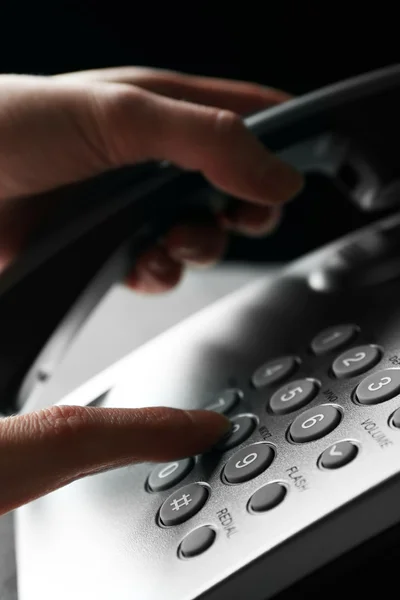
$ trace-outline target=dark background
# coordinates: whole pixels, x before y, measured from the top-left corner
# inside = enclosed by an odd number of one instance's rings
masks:
[[[3,0],[1,4],[0,71],[46,74],[90,68],[132,64],[167,68],[208,75],[252,80],[300,94],[335,81],[398,61],[400,56],[395,16],[383,2],[370,8],[358,3],[337,4],[321,2],[245,2],[223,6],[217,3],[186,3],[128,2],[122,0],[36,1]],[[295,257],[363,223],[368,219],[351,206],[326,182],[311,179],[305,193],[288,208],[285,221],[277,233],[267,240],[234,239],[229,254],[229,258],[253,260],[280,260]]]

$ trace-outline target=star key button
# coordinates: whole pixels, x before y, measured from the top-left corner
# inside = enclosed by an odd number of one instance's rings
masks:
[[[161,506],[159,516],[161,524],[168,527],[180,524],[188,520],[201,510],[207,501],[209,494],[208,489],[203,485],[197,483],[193,483],[182,487],[168,497]]]

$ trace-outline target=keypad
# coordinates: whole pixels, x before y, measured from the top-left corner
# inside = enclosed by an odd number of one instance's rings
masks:
[[[194,466],[194,462],[193,458],[186,458],[186,459],[158,465],[150,474],[147,484],[149,489],[154,492],[163,491],[169,489],[184,479]]]
[[[309,379],[300,379],[291,382],[282,387],[273,394],[268,405],[272,413],[279,414],[286,414],[303,407],[307,404],[317,395],[319,386],[316,381]]]
[[[245,415],[243,416],[239,416],[232,420],[232,429],[222,441],[217,444],[216,449],[221,451],[225,451],[235,447],[247,439],[251,435],[255,428],[257,422],[255,417]]]
[[[348,350],[343,353],[333,362],[332,371],[337,378],[342,378],[355,376],[365,372],[374,366],[379,362],[381,355],[380,351],[376,346],[370,345],[362,345]]]
[[[206,407],[206,410],[217,412],[223,414],[230,412],[237,406],[242,396],[241,390],[236,389],[226,389],[221,392],[215,399],[213,402]]]
[[[209,549],[214,542],[216,537],[216,533],[215,530],[208,526],[203,526],[188,534],[181,543],[179,550],[180,556],[184,558],[191,558],[199,555]]]
[[[344,324],[325,329],[314,338],[311,343],[311,349],[316,355],[320,355],[331,352],[343,346],[352,340],[355,336],[358,329],[356,325],[352,324]]]
[[[293,356],[285,356],[273,360],[266,363],[257,369],[253,375],[252,379],[252,383],[255,388],[260,388],[268,386],[284,380],[294,372],[300,362],[298,358]]]
[[[308,367],[302,378],[288,380],[300,365],[302,360],[294,355],[285,355],[269,361],[256,370],[251,379],[253,390],[250,395],[252,411],[257,405],[257,394],[261,406],[265,404],[272,420],[304,408],[317,397],[321,386],[320,382],[312,377],[312,366]],[[350,378],[364,373],[378,364],[384,352],[376,345],[367,343],[342,350],[335,358],[328,355],[353,341],[360,328],[353,324],[342,324],[324,330],[311,341],[311,348],[314,354],[322,357],[326,354],[325,372],[339,379]],[[279,449],[266,441],[251,443],[234,452],[220,471],[221,480],[226,486],[243,484],[263,474],[271,465]],[[304,410],[293,419],[287,430],[287,440],[298,444],[309,443],[323,438],[338,427],[345,413],[344,409],[333,404],[320,404]],[[188,483],[174,492],[163,502],[159,511],[159,524],[168,527],[182,524],[200,512],[212,492],[206,483]],[[393,398],[400,393],[400,368],[388,368],[367,375],[355,389],[354,398],[360,404],[373,405]],[[181,482],[196,467],[196,461],[192,458],[157,465],[148,476],[146,488],[152,492],[161,492],[169,489]],[[324,471],[339,469],[352,462],[360,452],[360,444],[349,440],[341,440],[332,444],[315,457],[314,467]],[[248,498],[247,509],[250,515],[257,515],[273,509],[283,502],[291,486],[285,483],[261,481],[261,486]],[[201,524],[181,540],[178,550],[178,557],[188,559],[197,556],[210,548],[218,537],[214,524]],[[214,452],[227,452],[249,439],[256,429],[258,421],[256,414],[240,414],[231,419],[232,429],[214,448]],[[241,390],[236,388],[228,388],[221,391],[206,408],[226,415],[241,406],[248,409],[249,405]],[[389,423],[392,427],[400,429],[400,407],[389,418]],[[279,385],[266,396],[264,387]]]
[[[289,433],[292,440],[297,443],[304,443],[313,441],[326,435],[336,428],[340,423],[342,415],[339,409],[331,405],[321,405],[305,411],[296,418],[290,427]]]
[[[287,493],[287,487],[277,482],[273,482],[264,486],[254,493],[249,502],[248,508],[250,512],[259,513],[273,509],[283,501]]]
[[[188,520],[201,510],[208,499],[209,493],[208,489],[203,485],[197,483],[193,483],[180,488],[168,497],[162,505],[160,511],[159,515],[161,523],[166,526],[172,526],[180,524]]]
[[[366,377],[357,387],[355,395],[356,399],[360,404],[371,405],[378,404],[394,397],[400,393],[400,369],[392,369],[388,369],[380,370]]]
[[[358,446],[349,441],[341,441],[326,449],[321,456],[319,462],[322,467],[326,469],[336,469],[344,466],[353,460],[358,455]]]
[[[238,484],[253,479],[268,468],[271,464],[274,458],[274,451],[271,446],[265,443],[254,444],[240,450],[233,455],[226,465],[223,474],[225,481],[232,484]]]

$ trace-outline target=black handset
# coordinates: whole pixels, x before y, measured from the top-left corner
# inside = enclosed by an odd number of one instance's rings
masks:
[[[56,396],[51,375],[36,395],[32,379],[27,379],[25,411],[58,404],[128,407],[165,405],[184,409],[203,408],[228,414],[234,425],[230,436],[208,453],[157,465],[138,465],[82,479],[16,511],[18,548],[17,555],[20,600],[53,600],[56,589],[58,599],[181,600],[270,599],[297,582],[293,597],[302,597],[301,579],[350,551],[356,552],[364,544],[374,545],[376,536],[399,524],[400,450],[400,216],[397,212],[308,255],[285,267],[274,279],[260,280],[212,306],[122,359],[61,399]],[[332,175],[362,209],[396,208],[400,201],[397,184],[400,168],[397,151],[400,128],[397,109],[400,93],[400,67],[392,67],[293,101],[248,121],[263,141],[304,170],[317,168]],[[111,282],[128,255],[126,246],[113,257],[98,277]],[[67,331],[61,326],[29,375],[33,377],[44,357],[57,366],[57,342]],[[207,204],[209,187],[200,179],[179,198],[185,205],[192,191]],[[81,302],[97,301],[96,282],[90,285]],[[162,188],[143,198],[147,208],[154,207]],[[339,576],[334,566],[325,575],[332,587]],[[305,597],[318,599],[318,588]],[[149,238],[155,235],[150,220]],[[80,303],[73,309],[79,318]]]

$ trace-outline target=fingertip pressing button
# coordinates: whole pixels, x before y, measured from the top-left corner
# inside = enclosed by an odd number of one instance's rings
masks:
[[[216,450],[225,451],[233,448],[241,443],[249,437],[255,429],[257,421],[256,421],[255,417],[245,415],[243,416],[239,416],[232,420],[232,428],[230,432],[215,446]]]
[[[211,547],[215,540],[216,536],[215,530],[208,526],[203,526],[193,531],[186,536],[181,543],[179,550],[180,556],[184,558],[191,558],[199,555],[203,553]]]

